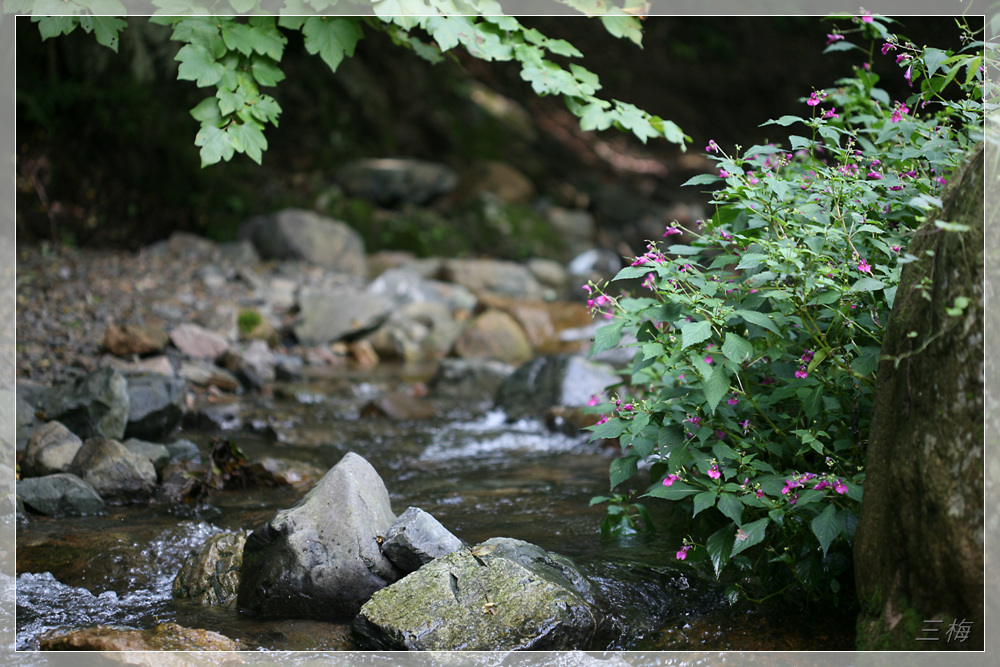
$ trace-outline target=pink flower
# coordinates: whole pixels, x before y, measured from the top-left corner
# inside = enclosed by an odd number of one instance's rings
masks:
[[[909,112],[908,107],[904,104],[899,104],[894,110],[891,117],[891,122],[896,123],[900,122],[903,116]]]
[[[750,421],[751,420],[747,419],[744,421],[739,423],[739,425],[743,428],[744,434],[746,434],[750,426]]]
[[[861,259],[857,267],[860,272],[865,273],[870,275],[872,272],[871,266],[863,259]]]
[[[580,287],[588,293],[588,294],[592,292],[592,287],[591,289],[590,285],[583,285]]]
[[[663,235],[664,237],[674,235],[678,235],[684,232],[675,225],[670,225],[672,226],[667,227],[665,232]]]
[[[727,178],[730,174],[725,170],[720,168],[719,173],[719,177],[723,178]]]
[[[595,425],[600,425],[605,423],[608,421],[608,417],[606,415],[602,414],[600,419],[597,421]]]
[[[708,144],[705,149],[706,152],[719,152],[720,148],[719,147],[714,140],[710,140]]]
[[[904,78],[907,82],[910,87],[913,85],[912,80],[912,64],[907,69],[904,74]]]
[[[798,370],[794,374],[796,378],[803,379],[809,376],[806,366],[800,366]]]
[[[844,36],[840,34],[827,34],[827,40],[826,45],[828,46],[833,43],[844,39]]]
[[[676,557],[678,560],[682,560],[686,559],[687,553],[692,547],[691,545],[686,545],[676,552]]]
[[[861,6],[860,11],[862,12],[861,21],[864,23],[873,23],[873,18],[870,11],[865,10]]]
[[[887,42],[882,45],[881,51],[882,55],[887,55],[888,52],[896,49],[896,45],[891,42]]]
[[[899,253],[901,250],[901,246],[897,246],[896,245],[892,246],[892,251],[896,253]]]
[[[823,490],[832,486],[829,481],[823,480],[814,485],[813,488],[815,490]]]
[[[812,106],[817,106],[822,100],[826,98],[827,94],[822,91],[814,91],[806,102],[807,105]]]
[[[838,478],[836,483],[834,484],[834,488],[837,493],[843,495],[847,494],[849,490],[847,486],[846,486],[841,478]]]
[[[837,118],[839,117],[836,112],[836,108],[832,106],[832,108],[823,112],[822,117],[824,119]]]
[[[728,399],[727,400],[727,404],[732,406],[737,405],[739,401],[738,397],[734,396]]]
[[[675,482],[681,480],[680,476],[673,474],[667,474],[663,481],[663,485],[669,487]]]
[[[764,496],[764,494],[762,490],[758,490],[754,492],[757,498],[763,498]]]
[[[806,349],[800,358],[802,362],[807,364],[814,358],[814,353],[810,350]]]
[[[711,356],[706,356],[704,359],[705,364],[709,364],[713,363],[713,360]]]
[[[721,477],[721,473],[718,468],[717,465],[713,464],[708,471],[707,474],[710,478],[714,479],[718,479]]]
[[[726,435],[725,431],[721,430],[715,430],[714,434],[718,440],[723,440],[725,439]]]
[[[786,479],[784,487],[781,492],[783,495],[787,495],[792,489],[800,487],[801,483],[795,479]]]
[[[881,180],[884,176],[876,170],[873,169],[873,170],[868,173],[867,177],[872,179],[875,180]]]
[[[700,424],[700,416],[692,416],[694,417],[690,417],[683,421],[693,424],[697,428]]]
[[[599,402],[599,400],[596,394],[592,394],[588,402],[588,406],[596,406]]]

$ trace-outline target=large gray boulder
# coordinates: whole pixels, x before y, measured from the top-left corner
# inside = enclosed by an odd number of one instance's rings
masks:
[[[84,442],[58,421],[50,421],[36,428],[28,439],[21,463],[22,474],[27,477],[48,475],[67,471],[74,458]]]
[[[339,272],[364,277],[368,274],[363,240],[357,232],[342,222],[302,209],[286,209],[273,214],[251,218],[242,223],[238,232],[240,239],[249,239],[253,244],[262,258],[269,259],[304,260]]]
[[[111,368],[102,368],[71,383],[57,385],[43,392],[36,404],[38,410],[44,414],[46,420],[57,420],[82,439],[97,437],[121,439],[125,431],[130,407],[127,383],[122,374]]]
[[[585,649],[598,643],[608,632],[609,621],[599,609],[591,586],[570,560],[523,541],[506,538],[494,538],[472,548],[464,548],[437,559],[392,585],[376,593],[363,607],[353,627],[363,644],[375,649],[438,650],[558,650]]]
[[[476,293],[487,292],[509,297],[530,300],[541,300],[545,290],[528,268],[516,262],[494,259],[450,259],[445,261],[439,274],[441,279],[461,285]]]
[[[861,609],[858,625],[858,648],[864,650],[943,649],[982,650],[987,629],[984,623],[984,262],[983,153],[981,144],[969,162],[954,175],[943,197],[945,209],[934,217],[969,227],[968,232],[946,231],[928,222],[919,228],[908,251],[919,259],[903,267],[892,313],[887,323],[876,384],[867,455],[864,497],[854,545],[856,580]],[[965,641],[945,641],[951,624],[965,624],[970,631]],[[936,642],[915,641],[926,636],[925,627],[939,628]],[[957,308],[957,299],[967,299],[965,308]],[[925,280],[930,300],[923,297]],[[928,619],[942,623],[926,626]]]
[[[350,337],[359,336],[376,328],[385,321],[393,308],[393,301],[387,297],[345,287],[336,289],[302,288],[298,300],[300,315],[292,327],[296,338],[305,345],[320,345]]]
[[[592,395],[601,395],[609,385],[617,384],[621,380],[610,365],[591,361],[579,355],[550,355],[538,357],[521,366],[505,379],[497,391],[496,403],[505,410],[509,418],[516,419],[544,414],[547,409],[554,406],[579,407],[587,405]]]
[[[381,552],[378,538],[385,535],[395,519],[384,483],[371,465],[359,455],[349,452],[294,506],[281,512],[248,537],[243,553],[243,566],[238,598],[239,610],[261,618],[307,618],[315,620],[346,620],[354,617],[371,595],[397,579],[401,573]]]
[[[180,422],[184,412],[187,383],[183,378],[157,374],[126,374],[129,399],[129,414],[124,437],[147,439],[157,439],[170,433]]]
[[[99,437],[86,440],[72,461],[69,471],[79,477],[93,488],[104,500],[125,501],[147,498],[153,493],[157,479],[156,471],[153,463],[147,458],[130,450],[118,441]]]
[[[106,504],[93,488],[78,477],[69,473],[57,473],[49,475],[19,480],[16,485],[16,498],[27,507],[39,513],[53,517],[95,514],[104,510]]]

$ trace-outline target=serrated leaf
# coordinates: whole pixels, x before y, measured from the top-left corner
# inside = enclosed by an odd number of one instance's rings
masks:
[[[202,87],[214,85],[222,78],[223,66],[214,60],[211,54],[203,47],[197,44],[187,44],[180,49],[175,59],[180,62],[177,79],[195,81],[198,86]]]
[[[948,58],[948,54],[940,49],[928,47],[924,49],[923,59],[927,69],[927,76],[929,77],[933,76],[942,63]]]
[[[204,125],[214,125],[218,126],[222,124],[222,115],[220,112],[218,101],[216,97],[208,97],[193,108],[189,112],[193,118],[199,121]]]
[[[768,255],[759,253],[747,253],[742,256],[740,261],[735,270],[751,269],[756,267],[763,263],[768,259]]]
[[[637,462],[639,458],[637,455],[630,455],[615,459],[611,464],[609,469],[610,487],[612,491],[621,483],[631,478],[637,472]]]
[[[328,17],[311,17],[304,24],[302,29],[307,52],[313,55],[319,54],[322,60],[330,67],[331,71],[335,71],[345,56],[353,56],[357,42],[363,37],[363,33],[357,21],[352,19]]]
[[[590,430],[593,434],[592,439],[596,439],[600,438],[607,439],[614,439],[620,437],[626,430],[628,426],[628,422],[619,418],[612,418],[605,422],[588,427],[584,430]]]
[[[737,529],[734,538],[732,551],[730,555],[733,556],[763,541],[767,525],[770,523],[770,518],[763,518],[758,520],[744,525]]]
[[[742,363],[748,359],[753,353],[753,346],[749,341],[738,335],[727,331],[722,348],[722,352],[726,358],[738,364]]]
[[[253,116],[262,122],[269,122],[276,126],[278,125],[277,119],[281,112],[281,107],[274,98],[268,95],[261,95],[256,102],[252,105],[250,110]]]
[[[112,16],[93,16],[95,37],[98,43],[118,52],[119,34],[128,25],[123,19]]]
[[[201,167],[217,163],[221,160],[230,160],[235,150],[231,139],[225,131],[213,125],[206,125],[196,134],[195,145],[201,147],[200,154],[202,162]]]
[[[731,526],[725,526],[714,533],[706,540],[706,547],[717,578],[728,561],[729,561],[733,543],[733,531]]]
[[[718,182],[722,179],[716,175],[708,174],[700,174],[690,178],[682,184],[682,186],[714,184]]]
[[[717,508],[721,513],[729,518],[739,527],[742,523],[743,504],[735,494],[722,492],[719,497],[717,503]]]
[[[709,490],[695,495],[693,499],[693,512],[692,516],[697,516],[697,514],[704,510],[714,506],[717,498],[717,492],[713,490]]]
[[[618,38],[626,38],[640,46],[642,45],[642,29],[640,21],[635,17],[623,15],[601,15],[600,19],[605,28],[609,33]]]
[[[249,25],[242,23],[238,23],[230,19],[223,19],[221,25],[221,31],[222,38],[227,48],[232,51],[237,51],[248,57],[253,51],[256,37],[256,33]]]
[[[681,326],[682,345],[681,350],[710,338],[712,335],[711,320],[702,320],[695,322],[686,322]]]
[[[763,126],[774,124],[784,126],[788,126],[798,122],[804,122],[804,119],[800,117],[791,115],[784,115],[777,119],[773,119],[761,124]]]
[[[619,320],[603,326],[595,330],[595,336],[591,351],[590,356],[593,357],[605,351],[615,348],[620,342],[624,325],[624,320]]]
[[[248,123],[232,124],[226,129],[232,140],[234,147],[244,153],[252,159],[258,164],[261,164],[263,151],[267,149],[267,141],[262,131],[256,127]]]
[[[729,392],[730,382],[727,372],[722,364],[718,364],[713,370],[711,375],[705,383],[703,389],[706,403],[708,404],[710,411],[714,411],[720,400]]]
[[[632,419],[629,425],[629,430],[633,435],[637,436],[641,435],[650,422],[651,415],[647,412],[640,412]]]
[[[668,487],[661,484],[657,484],[652,487],[643,495],[671,500],[679,500],[699,492],[699,488],[693,487],[683,482],[677,481]]]
[[[245,101],[241,94],[224,90],[219,90],[216,96],[218,100],[218,109],[222,115],[228,115],[233,114],[236,110],[240,109],[244,106]]]
[[[47,16],[41,17],[33,16],[32,20],[38,23],[39,32],[43,40],[62,35],[71,33],[79,24],[79,18],[72,16]]]
[[[771,316],[757,311],[743,310],[735,310],[734,314],[739,316],[748,322],[767,329],[775,333],[780,333]]]
[[[831,504],[827,506],[824,510],[811,521],[810,526],[813,533],[819,540],[823,556],[825,557],[829,547],[836,538],[840,535],[843,525],[837,514],[835,506]]]
[[[264,86],[274,86],[286,77],[278,66],[271,59],[266,56],[254,55],[251,70],[259,85]]]
[[[277,27],[273,16],[262,15],[249,16],[248,22],[254,32],[253,50],[258,54],[267,56],[276,62],[281,60],[287,39]]]
[[[885,288],[885,283],[875,278],[862,277],[853,284],[849,291],[852,292],[869,292]]]

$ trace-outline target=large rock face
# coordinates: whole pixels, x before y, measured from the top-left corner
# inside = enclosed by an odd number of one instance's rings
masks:
[[[131,437],[153,439],[165,436],[180,423],[184,411],[187,383],[181,378],[157,374],[127,374],[127,386],[129,397],[129,412],[125,435]]]
[[[593,645],[607,630],[607,620],[597,607],[590,585],[570,560],[525,542],[508,538],[494,538],[470,549],[461,549],[437,559],[375,595],[363,607],[353,626],[364,644],[381,649],[434,650],[558,650],[585,649]]]
[[[862,608],[858,626],[859,649],[982,649],[984,645],[983,569],[984,565],[983,462],[984,432],[984,300],[983,153],[981,147],[966,166],[953,176],[940,219],[969,226],[968,233],[949,232],[927,224],[921,227],[908,251],[921,259],[905,266],[887,327],[878,374],[867,457],[865,493],[854,547],[857,585]],[[947,641],[951,622],[972,624],[966,641]],[[959,297],[969,301],[959,314],[948,314]],[[919,283],[928,278],[930,300],[925,299]],[[915,641],[919,637],[935,637],[940,641]],[[929,636],[926,627],[938,629]],[[942,621],[928,626],[926,620]]]
[[[48,420],[57,420],[82,439],[101,437],[121,439],[126,427],[130,406],[126,380],[119,372],[110,368],[102,368],[69,384],[55,386],[44,392],[37,405]]]
[[[363,277],[368,273],[363,240],[357,232],[342,222],[327,218],[310,211],[298,209],[287,209],[271,215],[254,217],[244,222],[240,227],[239,236],[252,242],[262,258],[305,260],[336,271]]]
[[[364,602],[375,592],[397,579],[400,573],[381,552],[377,538],[384,535],[395,520],[384,483],[371,465],[359,455],[349,452],[292,508],[278,512],[276,516],[248,537],[243,552],[242,575],[237,603],[242,611],[264,618],[308,618],[316,620],[345,620],[355,616]]]

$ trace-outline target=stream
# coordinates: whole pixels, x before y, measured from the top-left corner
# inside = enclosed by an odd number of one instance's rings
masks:
[[[231,417],[220,428],[204,422],[187,424],[180,435],[197,443],[205,457],[215,437],[234,441],[251,461],[268,456],[306,462],[326,471],[352,450],[366,458],[383,477],[397,516],[410,506],[421,507],[469,545],[497,536],[521,539],[572,558],[605,596],[625,631],[609,646],[579,648],[642,651],[689,650],[853,650],[854,614],[835,609],[809,610],[728,604],[703,564],[681,564],[673,556],[687,531],[687,520],[672,520],[667,507],[651,506],[658,530],[654,534],[614,539],[599,534],[603,506],[589,507],[590,498],[607,492],[608,466],[616,451],[588,441],[586,436],[553,432],[538,420],[509,421],[487,390],[454,397],[431,392],[426,399],[436,408],[434,418],[402,421],[361,414],[365,405],[385,391],[411,391],[429,381],[434,367],[402,367],[383,364],[371,369],[310,369],[302,380],[277,383],[272,396],[249,395],[208,408]],[[301,620],[257,621],[231,608],[209,607],[171,598],[171,583],[186,555],[216,532],[250,531],[300,498],[306,489],[253,487],[243,490],[213,491],[204,507],[113,505],[104,515],[56,519],[33,515],[17,531],[16,649],[38,650],[38,636],[49,629],[103,624],[147,628],[164,621],[213,630],[239,641],[249,650],[358,650],[349,625]]]

